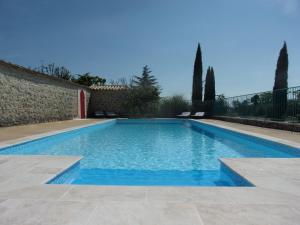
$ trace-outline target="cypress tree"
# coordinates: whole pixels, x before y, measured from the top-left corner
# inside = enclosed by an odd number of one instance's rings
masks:
[[[205,85],[204,102],[205,100],[206,111],[207,115],[212,115],[213,113],[213,109],[215,98],[215,80],[213,67],[208,67],[207,73],[206,76]]]
[[[205,86],[204,101],[211,101],[215,100],[215,80],[213,67],[208,67],[207,73],[206,75]]]
[[[286,111],[287,105],[287,99],[288,77],[288,55],[286,42],[284,42],[284,44],[280,51],[277,63],[277,66],[275,74],[275,80],[273,88],[273,113],[274,119],[283,119],[284,116]]]
[[[202,55],[201,50],[199,42],[198,45],[195,60],[194,64],[193,81],[192,98],[193,110],[198,110],[202,102],[202,75],[203,71],[202,66]]]

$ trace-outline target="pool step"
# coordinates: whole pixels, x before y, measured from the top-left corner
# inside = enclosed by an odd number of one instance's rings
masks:
[[[233,181],[223,174],[218,170],[187,171],[160,171],[138,170],[118,170],[96,169],[80,169],[77,173],[76,178],[70,183],[75,184],[83,184],[106,185],[130,185],[173,186],[231,186],[235,186]]]

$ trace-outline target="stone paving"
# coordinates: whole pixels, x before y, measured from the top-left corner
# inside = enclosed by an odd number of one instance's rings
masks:
[[[259,158],[221,159],[225,164],[254,184],[256,187],[166,187],[104,186],[72,185],[60,185],[44,184],[49,180],[80,160],[80,157],[32,156],[0,156],[0,225],[7,225],[74,225],[180,225],[242,225],[300,225],[300,159],[295,158],[289,159]],[[289,139],[289,144],[293,144]]]
[[[216,126],[221,126],[227,128],[236,129],[239,131],[245,132],[249,132],[253,134],[264,135],[268,136],[269,137],[277,138],[283,140],[295,142],[300,144],[300,132],[294,132],[282,130],[258,127],[254,126],[228,122],[219,120],[208,119],[204,119],[200,121],[206,123],[208,123]]]
[[[71,120],[52,122],[27,125],[7,127],[0,127],[0,147],[3,147],[35,139],[59,133],[64,132],[75,129],[80,128],[94,124],[101,123],[107,119],[75,119]]]
[[[81,126],[95,123],[96,122],[102,121],[104,119],[73,119],[75,120],[70,120],[51,122],[26,125],[25,125],[6,127],[0,127],[0,142],[1,142],[23,138],[30,136],[35,135],[43,134],[47,132],[51,132],[64,129],[71,128],[77,126]]]

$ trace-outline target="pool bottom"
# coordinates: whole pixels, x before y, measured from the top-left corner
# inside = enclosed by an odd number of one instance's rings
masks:
[[[220,170],[197,170],[187,171],[165,170],[161,171],[139,170],[97,169],[99,168],[91,169],[80,169],[80,163],[78,163],[73,166],[47,183],[48,184],[63,184],[86,185],[110,185],[119,186],[123,185],[130,186],[228,186],[241,186],[248,187],[254,186],[245,179],[227,167],[226,165],[222,164]]]

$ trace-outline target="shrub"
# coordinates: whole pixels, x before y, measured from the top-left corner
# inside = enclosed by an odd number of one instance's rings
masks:
[[[174,117],[182,112],[186,111],[190,111],[191,107],[190,103],[182,96],[180,95],[174,95],[174,96],[166,98],[161,100],[159,108],[159,116],[162,117],[170,117],[170,118]]]

